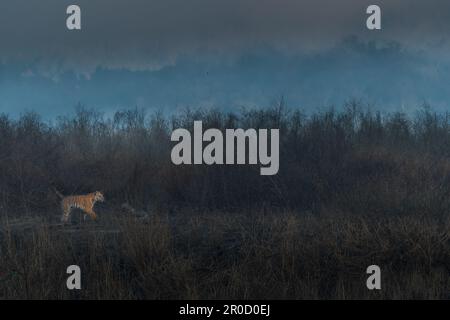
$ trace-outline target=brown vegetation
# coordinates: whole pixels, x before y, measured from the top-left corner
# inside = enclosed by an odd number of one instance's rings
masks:
[[[280,106],[274,109],[243,111],[240,115],[215,112],[190,111],[170,119],[159,115],[147,116],[139,110],[119,112],[111,119],[80,108],[74,118],[62,118],[52,124],[45,123],[33,114],[27,114],[15,121],[5,116],[0,118],[0,298],[145,298],[149,299],[284,298],[449,298],[450,244],[448,237],[450,204],[450,124],[448,114],[436,114],[425,108],[412,117],[400,114],[383,115],[360,110],[355,104],[349,104],[344,112],[330,111],[307,116],[298,111],[286,111]],[[230,128],[280,128],[280,172],[274,177],[259,176],[259,167],[201,166],[176,167],[170,163],[170,133],[173,128],[192,127],[193,120],[202,120],[205,127]],[[65,194],[83,193],[102,189],[108,202],[96,208],[100,222],[77,223],[64,227],[54,223],[60,216],[58,201],[51,187]],[[83,291],[71,292],[65,288],[65,267],[77,263],[83,271]],[[365,268],[376,263],[382,268],[383,288],[382,292],[369,292],[365,286]],[[131,203],[130,210],[124,212],[122,203]],[[129,213],[133,210],[144,213],[141,218]]]

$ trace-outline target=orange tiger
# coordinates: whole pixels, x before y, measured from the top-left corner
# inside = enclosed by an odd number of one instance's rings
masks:
[[[87,214],[94,220],[96,220],[97,216],[93,210],[94,204],[98,201],[102,202],[105,201],[104,197],[102,193],[98,191],[85,195],[81,195],[67,196],[62,198],[61,204],[63,215],[61,221],[63,222],[67,222],[71,213],[72,209],[77,208],[83,210]]]

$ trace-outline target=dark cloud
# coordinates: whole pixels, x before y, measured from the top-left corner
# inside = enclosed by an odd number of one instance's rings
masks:
[[[404,106],[414,109],[425,100],[440,108],[447,108],[450,95],[445,85],[449,82],[450,56],[450,1],[444,0],[262,0],[1,0],[0,8],[0,111],[19,113],[25,110],[35,110],[47,115],[56,115],[72,109],[78,102],[107,111],[135,106],[163,108],[169,110],[179,107],[197,106],[229,108],[266,105],[283,94],[290,105],[310,108],[340,104],[352,97],[360,98],[386,109],[393,109]],[[369,32],[365,27],[366,7],[374,2],[382,7],[383,30]],[[68,31],[65,27],[67,5],[75,3],[82,8],[83,31]]]
[[[265,45],[292,53],[331,48],[344,37],[354,34],[366,39],[394,40],[406,46],[438,55],[448,51],[450,19],[450,2],[442,0],[411,0],[406,2],[401,0],[388,0],[376,1],[383,8],[383,30],[379,32],[370,32],[365,29],[365,8],[374,1],[368,0],[153,0],[70,0],[16,0],[0,2],[0,25],[1,57],[3,61],[24,60],[40,64],[43,73],[56,74],[61,71],[73,69],[81,73],[90,73],[98,66],[117,69],[124,68],[132,70],[153,70],[175,63],[180,56],[187,55],[198,56],[206,53],[223,55],[223,59],[237,57],[246,50]],[[82,8],[83,28],[82,32],[70,32],[65,29],[66,7],[76,2]]]
[[[450,64],[436,64],[434,60],[409,52],[397,43],[364,42],[355,37],[350,37],[331,49],[318,53],[292,55],[268,48],[245,52],[231,64],[211,56],[199,59],[189,56],[179,58],[176,65],[163,67],[157,70],[132,71],[98,68],[87,79],[69,71],[59,75],[56,82],[37,72],[32,66],[24,70],[22,65],[12,65],[0,67],[0,110],[15,114],[28,110],[35,110],[48,116],[60,115],[71,111],[79,103],[108,113],[118,109],[135,107],[154,108],[171,112],[178,108],[193,107],[211,107],[233,110],[242,107],[257,107],[266,106],[283,96],[290,107],[301,107],[305,110],[314,110],[319,107],[341,106],[350,99],[355,98],[371,104],[378,110],[390,110],[415,111],[422,103],[427,102],[437,109],[447,109],[450,98],[447,86],[450,80]]]

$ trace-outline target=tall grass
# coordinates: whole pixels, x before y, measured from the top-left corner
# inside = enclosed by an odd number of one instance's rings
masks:
[[[95,111],[79,108],[73,117],[60,118],[52,124],[41,121],[38,115],[31,113],[14,120],[5,115],[0,117],[0,206],[9,212],[16,214],[50,212],[57,202],[52,186],[64,194],[72,194],[103,190],[111,204],[127,202],[140,209],[178,207],[220,209],[276,207],[290,209],[312,210],[327,206],[350,212],[398,213],[402,214],[415,211],[439,215],[448,212],[450,135],[448,114],[435,114],[428,108],[423,108],[413,117],[398,113],[384,115],[365,110],[354,103],[339,112],[332,110],[307,116],[298,110],[289,110],[281,105],[271,109],[259,110],[244,110],[238,114],[215,111],[190,110],[172,117],[155,114],[146,115],[144,111],[136,109],[118,112],[112,117],[105,117]],[[203,120],[204,127],[229,128],[279,128],[281,136],[280,147],[280,170],[277,176],[260,176],[258,166],[174,166],[170,160],[170,151],[173,145],[169,138],[172,130],[181,127],[191,129],[194,120]]]
[[[237,114],[192,109],[171,117],[159,114],[148,114],[138,109],[118,112],[109,118],[91,110],[78,108],[73,117],[60,118],[52,123],[43,122],[37,114],[29,113],[15,120],[6,115],[0,116],[0,298],[121,298],[125,299],[282,298],[448,298],[449,287],[450,245],[448,238],[450,203],[450,135],[448,114],[436,114],[426,106],[412,116],[399,113],[383,114],[366,110],[351,102],[341,111],[330,110],[309,115],[279,106],[263,110],[244,110]],[[173,166],[170,161],[170,132],[181,126],[192,130],[193,120],[202,120],[205,128],[280,128],[280,170],[277,176],[259,176],[259,167],[247,166]],[[101,222],[62,228],[54,224],[60,213],[53,187],[66,195],[102,190],[108,202],[96,208]],[[83,290],[74,292],[65,289],[66,266],[79,264],[83,273]],[[367,291],[365,270],[371,263],[382,267],[383,288],[381,292]],[[139,220],[119,210],[124,201],[149,215],[148,220]]]
[[[448,224],[442,225],[434,219],[420,219],[409,217],[371,219],[323,212],[319,215],[286,211],[274,213],[254,212],[181,212],[170,219],[158,213],[144,224],[125,217],[104,217],[114,229],[94,229],[90,222],[73,232],[67,229],[51,229],[43,222],[24,232],[11,227],[1,242],[0,298],[15,299],[370,299],[449,299],[450,245],[447,234]],[[366,268],[373,264],[380,265],[382,272],[382,291],[369,291],[366,287]],[[66,290],[66,267],[75,263],[81,267],[82,290]]]

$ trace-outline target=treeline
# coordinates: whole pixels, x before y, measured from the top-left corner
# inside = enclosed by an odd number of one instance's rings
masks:
[[[139,109],[119,111],[109,118],[93,110],[78,108],[72,117],[61,117],[51,122],[43,121],[36,113],[28,113],[15,120],[4,114],[0,116],[0,203],[2,210],[19,214],[31,214],[37,212],[53,212],[58,209],[54,188],[64,194],[79,194],[100,190],[104,192],[110,206],[128,202],[139,208],[167,208],[188,207],[196,209],[222,209],[287,208],[313,211],[329,209],[335,211],[377,214],[442,214],[450,210],[450,114],[435,113],[429,108],[421,108],[413,117],[400,113],[384,114],[367,110],[352,102],[341,111],[329,110],[308,115],[302,111],[285,108],[283,104],[263,110],[243,110],[238,113],[228,113],[215,110],[189,110],[170,117],[159,113],[148,114]],[[202,120],[204,128],[280,128],[280,170],[276,176],[260,176],[258,166],[176,166],[171,163],[170,152],[174,144],[170,140],[170,133],[177,128],[192,128],[193,120]]]

